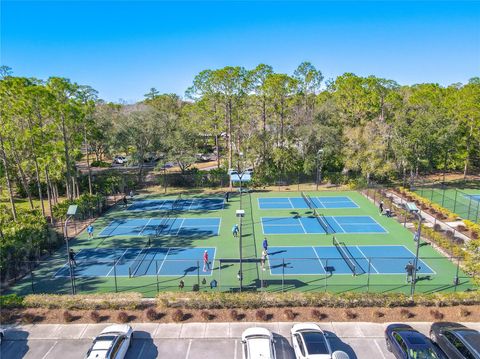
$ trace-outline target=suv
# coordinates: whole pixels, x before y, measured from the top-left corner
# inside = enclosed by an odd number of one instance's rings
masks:
[[[452,359],[480,359],[480,333],[477,331],[466,327],[458,323],[444,322],[439,322],[437,323],[433,323],[430,330],[430,338],[435,341],[440,348]]]
[[[245,330],[242,335],[242,343],[243,351],[242,349],[243,359],[276,359],[276,354],[274,344],[273,336],[271,332],[265,328],[257,327],[253,327]]]
[[[128,325],[112,325],[107,327],[95,338],[91,347],[87,352],[86,359],[123,359],[126,355],[131,343],[133,336],[133,329]]]

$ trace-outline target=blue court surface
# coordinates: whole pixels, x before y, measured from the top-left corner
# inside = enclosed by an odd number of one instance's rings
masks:
[[[310,208],[303,198],[304,197],[269,197],[265,198],[258,198],[259,209],[308,209]],[[355,208],[359,208],[360,207],[347,196],[336,196],[334,197],[310,197],[314,206],[314,207],[322,209]]]
[[[316,246],[294,247],[285,246],[281,247],[269,247],[269,265],[271,275],[278,275],[323,275],[327,273],[352,275],[352,270],[340,253],[340,250],[333,246]],[[387,275],[398,274],[405,275],[405,267],[409,260],[413,262],[415,256],[410,250],[403,246],[398,245],[386,246],[370,246],[346,246],[344,254],[347,253],[350,263],[354,265],[356,274],[361,275],[369,272],[369,258],[370,260],[370,273]],[[426,263],[419,259],[418,264],[420,268],[416,273],[425,274],[436,274]]]
[[[476,201],[480,201],[480,195],[471,195],[467,196],[474,200]]]
[[[307,217],[262,217],[261,221],[263,229],[263,233],[268,235],[277,234],[326,234],[325,230],[319,222],[316,217],[311,216]],[[388,233],[383,227],[370,216],[324,216],[325,225],[328,229],[328,233],[360,233],[364,234],[381,233]]]
[[[219,235],[220,218],[171,218],[150,218],[128,219],[118,219],[114,220],[100,232],[99,236],[188,236],[207,237]]]
[[[103,248],[91,249],[86,249],[79,251],[75,257],[77,264],[74,268],[75,276],[80,277],[111,277],[115,275],[124,277],[153,276],[158,274],[160,276],[187,276],[200,274],[203,276],[212,274],[212,263],[214,263],[216,248],[185,248],[174,247],[170,248],[148,248],[142,249],[138,248],[116,249]],[[66,264],[56,272],[54,277],[70,277],[69,268]],[[209,255],[210,268],[203,268],[203,254],[206,249]]]
[[[224,208],[224,200],[221,198],[188,198],[179,200],[171,199],[162,199],[142,200],[134,201],[132,205],[129,206],[127,210],[132,211],[148,211],[167,210],[169,211],[174,209],[178,211],[200,210],[204,211],[209,210],[220,210]]]

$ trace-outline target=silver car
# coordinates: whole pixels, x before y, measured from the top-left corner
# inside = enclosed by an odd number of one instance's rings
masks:
[[[259,327],[253,327],[245,330],[242,335],[242,347],[243,359],[275,359],[276,357],[275,349],[274,345],[274,341],[272,333],[267,329]]]
[[[131,343],[133,336],[133,331],[131,326],[125,324],[123,325],[112,325],[106,328],[95,338],[91,347],[87,352],[86,359],[123,359],[126,355]]]

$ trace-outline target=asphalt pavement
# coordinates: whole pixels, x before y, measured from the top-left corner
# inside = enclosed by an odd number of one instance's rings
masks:
[[[268,328],[274,333],[278,359],[294,359],[290,336],[290,329],[294,323],[282,322],[273,323],[197,323],[175,324],[136,323],[132,325],[134,332],[133,343],[127,354],[127,359],[139,358],[146,359],[154,358],[183,359],[191,359],[242,358],[240,334],[248,327],[257,326]],[[83,358],[95,336],[108,324],[36,324],[17,326],[2,326],[7,329],[5,339],[1,345],[0,359],[15,359],[26,358],[49,359],[56,358],[60,359]],[[345,322],[331,322],[329,323],[318,323],[322,329],[330,333],[332,337],[332,343],[335,350],[342,350],[348,353],[351,359],[388,359],[394,357],[385,349],[384,330],[388,323],[383,324],[360,322],[353,323]],[[427,336],[431,323],[408,323]],[[469,327],[480,330],[480,323],[464,323]]]

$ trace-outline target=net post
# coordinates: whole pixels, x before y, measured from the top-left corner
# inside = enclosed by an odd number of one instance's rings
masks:
[[[128,269],[129,278],[133,277],[132,276],[130,265]]]
[[[113,263],[114,280],[115,286],[115,292],[118,293],[118,286],[117,279],[116,268],[116,264],[117,260],[114,260]]]
[[[159,291],[159,275],[158,271],[159,273],[158,264],[158,260],[155,260],[156,274],[156,280],[157,294]]]

